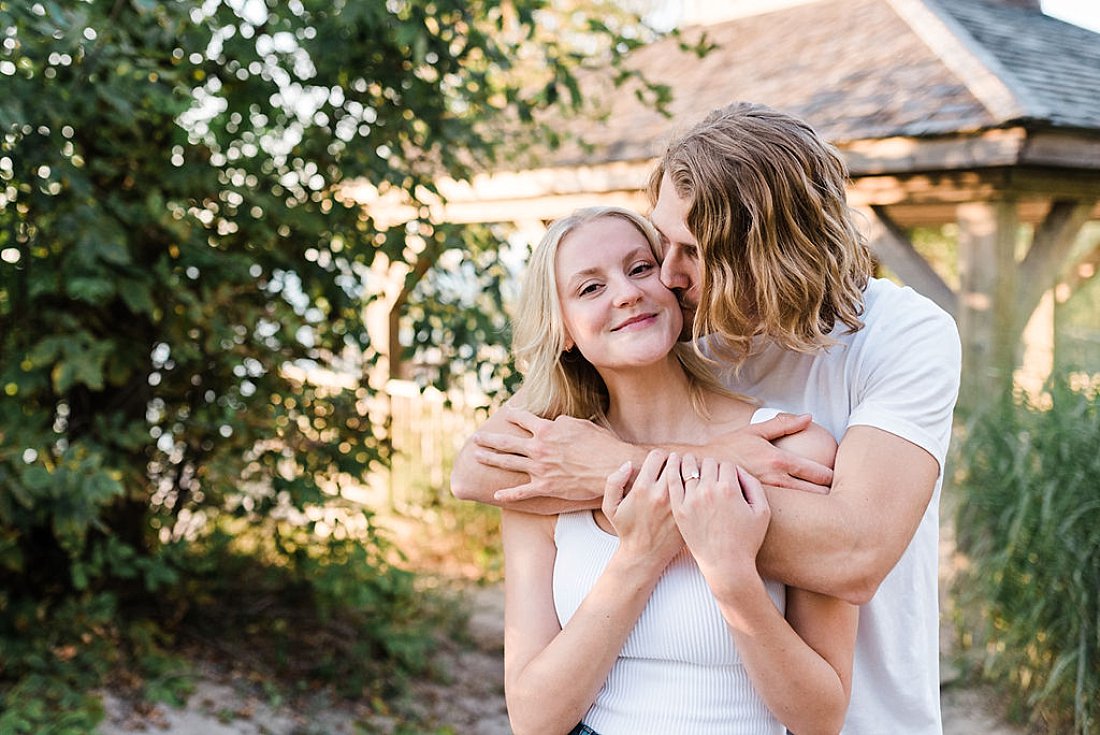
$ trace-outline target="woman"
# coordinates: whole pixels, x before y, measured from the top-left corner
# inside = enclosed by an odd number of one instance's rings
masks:
[[[770,520],[766,498],[758,481],[730,464],[654,450],[639,469],[626,464],[608,479],[601,510],[546,517],[503,510],[503,534],[506,563],[506,698],[516,734],[644,735],[648,733],[743,734],[839,732],[848,703],[857,609],[839,600],[761,580],[754,561]],[[545,417],[568,415],[599,421],[627,440],[640,444],[701,444],[754,419],[755,405],[722,389],[690,346],[676,343],[683,321],[675,296],[658,281],[657,235],[642,217],[620,208],[583,209],[554,224],[532,257],[514,326],[514,348],[525,377],[521,399],[528,409]],[[831,465],[836,443],[818,426],[790,439],[795,450]]]

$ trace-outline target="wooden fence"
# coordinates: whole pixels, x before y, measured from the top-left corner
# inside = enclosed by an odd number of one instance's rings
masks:
[[[487,412],[483,407],[484,399],[457,391],[445,394],[431,387],[422,390],[413,382],[392,380],[386,386],[386,396],[389,402],[389,435],[393,452],[391,466],[386,479],[390,508],[399,512],[412,512],[446,502],[450,499],[449,477],[454,457],[478,425],[485,419]]]

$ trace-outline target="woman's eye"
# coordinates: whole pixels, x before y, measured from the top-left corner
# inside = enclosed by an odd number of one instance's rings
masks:
[[[643,261],[634,265],[630,270],[630,275],[640,275],[649,272],[655,268],[655,263],[650,261]]]
[[[588,295],[595,292],[599,287],[599,283],[590,283],[582,286],[578,292],[580,296]]]

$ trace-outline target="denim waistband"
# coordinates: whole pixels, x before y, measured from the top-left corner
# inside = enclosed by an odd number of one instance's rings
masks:
[[[599,735],[599,734],[586,725],[580,722],[568,735]]]

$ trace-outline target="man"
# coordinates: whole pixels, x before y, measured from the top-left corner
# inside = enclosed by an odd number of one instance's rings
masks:
[[[845,200],[846,169],[838,154],[802,121],[764,106],[738,103],[714,112],[667,148],[651,180],[652,219],[663,239],[662,281],[678,293],[695,341],[724,370],[730,387],[792,414],[730,434],[723,441],[690,451],[736,461],[769,485],[772,520],[758,563],[766,577],[861,604],[852,698],[844,732],[857,735],[885,733],[940,734],[938,656],[938,503],[960,369],[959,335],[951,318],[917,293],[871,277],[871,260],[852,222]],[[591,423],[568,418],[548,421],[508,407],[496,413],[459,455],[451,481],[455,496],[544,513],[599,505],[604,479],[629,458],[639,467],[648,448],[628,445]],[[804,428],[811,416],[840,441],[834,472],[782,452],[769,442]]]

